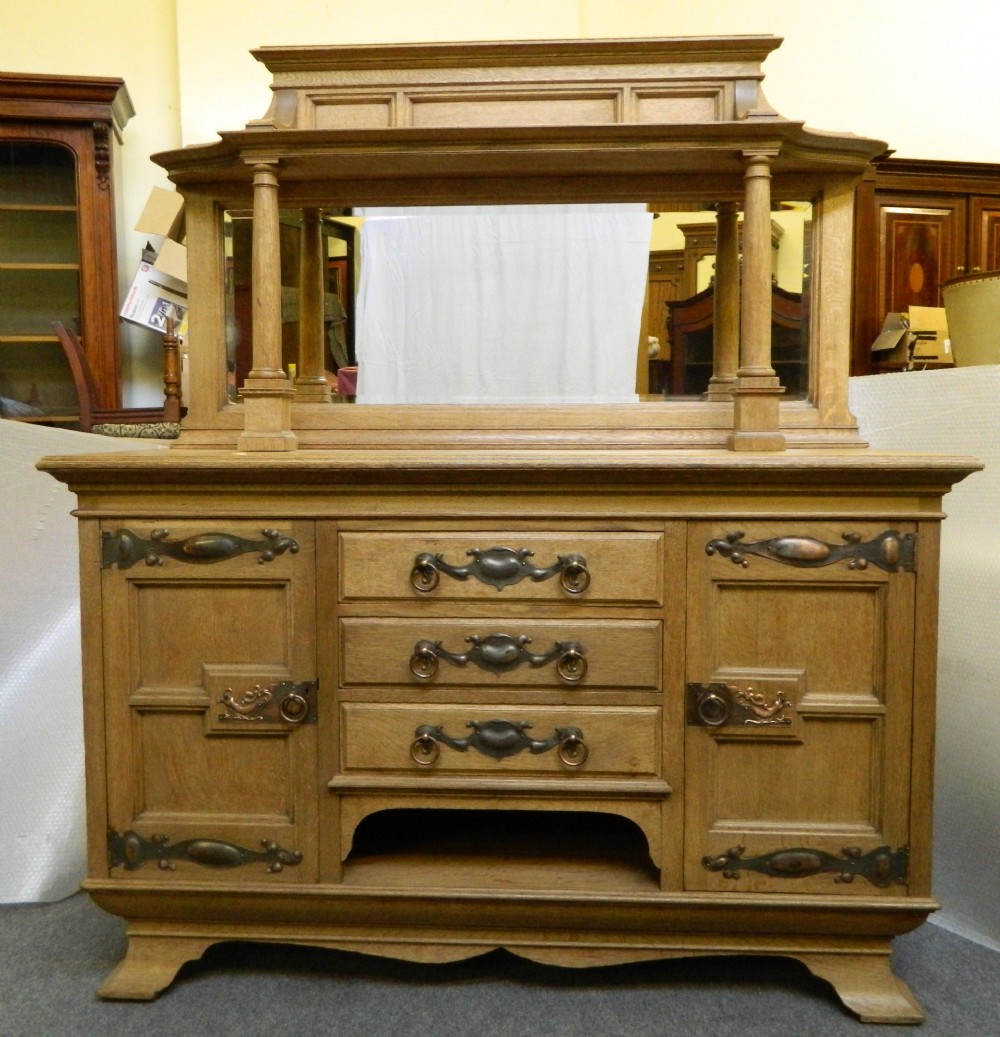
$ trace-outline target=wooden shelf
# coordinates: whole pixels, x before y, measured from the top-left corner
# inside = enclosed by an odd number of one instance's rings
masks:
[[[650,860],[645,838],[637,827],[623,817],[594,813],[412,809],[397,809],[370,816],[363,821],[355,835],[354,846],[344,865],[344,884],[401,888],[484,888],[634,892],[659,891],[659,873]]]

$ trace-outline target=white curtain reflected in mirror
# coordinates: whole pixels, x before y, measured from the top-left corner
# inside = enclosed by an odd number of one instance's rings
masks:
[[[643,203],[615,205],[511,206],[364,210],[357,346],[359,403],[502,404],[616,403],[636,401],[636,356],[648,262],[652,217]]]

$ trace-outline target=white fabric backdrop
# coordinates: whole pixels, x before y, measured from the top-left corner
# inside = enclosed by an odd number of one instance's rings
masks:
[[[1000,679],[1000,562],[994,548],[1000,499],[1000,365],[867,376],[850,380],[850,402],[863,436],[876,449],[962,454],[978,458],[986,467],[957,485],[943,500],[947,518],[942,527],[938,687],[934,865],[934,893],[944,907],[931,919],[945,928],[990,947],[1000,950],[1000,899],[996,894],[996,865],[1000,849],[1000,717],[996,692]]]
[[[359,369],[357,397],[358,403],[548,404],[635,401],[635,375],[653,215],[641,204],[447,207],[364,210],[356,347]]]
[[[77,524],[71,513],[77,502],[65,486],[34,467],[37,460],[48,454],[70,454],[165,448],[151,441],[116,439],[0,419],[0,497],[3,501],[3,520],[0,524],[0,556],[4,561],[0,652],[0,903],[58,900],[75,892],[85,872],[84,800]]]

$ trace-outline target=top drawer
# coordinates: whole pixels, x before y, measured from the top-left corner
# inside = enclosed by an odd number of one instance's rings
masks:
[[[569,601],[582,599],[595,604],[662,605],[663,534],[656,532],[485,532],[428,534],[421,532],[357,532],[342,532],[340,539],[340,599],[345,602],[386,599],[491,600]]]

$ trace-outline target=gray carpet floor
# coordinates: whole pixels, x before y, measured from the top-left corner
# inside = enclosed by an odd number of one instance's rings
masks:
[[[374,1037],[408,1035],[435,1037],[669,1037],[836,1037],[908,1032],[904,1028],[857,1023],[828,988],[795,962],[746,958],[683,960],[587,970],[567,970],[533,965],[501,952],[446,966],[420,966],[325,950],[230,944],[213,946],[202,961],[185,966],[174,985],[152,1003],[101,1002],[94,991],[124,952],[124,923],[96,908],[83,893],[58,904],[0,906],[0,1037],[236,1037]],[[895,941],[895,970],[915,991],[928,1016],[923,1026],[909,1031],[920,1037],[997,1037],[1000,1033],[1000,955],[930,924]]]

